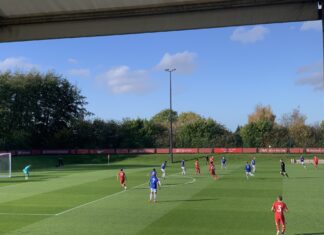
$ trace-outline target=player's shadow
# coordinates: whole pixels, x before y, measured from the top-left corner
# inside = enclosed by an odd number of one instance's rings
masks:
[[[282,178],[270,177],[258,177],[254,179],[261,180],[267,180],[265,181],[272,180],[281,181]]]
[[[324,235],[324,232],[318,232],[314,233],[300,233],[294,235]]]
[[[164,184],[160,187],[165,188],[170,188],[175,187],[180,185],[184,185],[184,183],[174,183],[172,184]],[[147,187],[136,187],[133,189],[138,190],[146,190],[149,188]]]
[[[159,203],[163,203],[178,202],[197,202],[210,201],[214,201],[219,199],[213,198],[206,198],[204,199],[183,199],[167,200],[163,200],[159,201]]]

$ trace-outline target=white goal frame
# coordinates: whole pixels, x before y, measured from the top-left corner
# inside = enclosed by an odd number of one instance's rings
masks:
[[[8,158],[8,171],[6,176],[6,173],[4,172],[0,172],[0,178],[11,178],[12,176],[12,162],[11,153],[0,153],[0,165],[1,163],[1,158],[7,156]],[[0,168],[1,170],[1,165]]]

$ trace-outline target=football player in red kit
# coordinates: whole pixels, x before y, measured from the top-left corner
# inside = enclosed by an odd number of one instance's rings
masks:
[[[277,198],[276,202],[273,203],[271,210],[274,212],[277,235],[279,235],[280,233],[280,224],[281,226],[281,234],[283,234],[284,234],[286,229],[286,225],[284,213],[288,212],[288,210],[287,206],[282,200],[282,196],[279,195]]]
[[[209,171],[211,176],[214,180],[218,180],[220,178],[216,175],[215,166],[213,162],[210,162],[209,167]]]
[[[319,160],[317,156],[315,155],[313,159],[313,163],[316,170],[318,168],[318,164]]]
[[[200,174],[200,168],[199,161],[197,158],[195,161],[195,168],[196,174]]]
[[[125,190],[127,189],[126,182],[126,175],[123,169],[120,169],[120,170],[117,175],[117,182],[119,177],[120,184]]]

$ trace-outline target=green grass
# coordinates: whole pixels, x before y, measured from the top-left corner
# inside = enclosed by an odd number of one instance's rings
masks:
[[[119,162],[115,156],[111,165],[107,166],[105,156],[84,156],[80,158],[76,156],[65,156],[63,161],[67,164],[62,168],[55,168],[57,157],[18,157],[13,159],[14,177],[10,179],[0,179],[0,234],[63,234],[185,234],[264,235],[275,234],[273,215],[270,208],[277,195],[282,194],[289,209],[287,216],[287,235],[316,235],[324,234],[324,182],[324,164],[317,171],[310,165],[305,169],[299,165],[291,165],[289,160],[293,155],[257,155],[257,176],[246,181],[243,164],[251,159],[251,155],[227,155],[229,169],[221,170],[217,164],[217,171],[222,178],[218,181],[211,180],[203,157],[200,161],[202,174],[196,177],[193,168],[193,159],[203,155],[175,155],[176,163],[167,167],[167,179],[162,180],[162,188],[158,193],[158,204],[149,203],[148,173],[154,166],[159,170],[161,162],[169,158],[165,155],[143,155],[141,156],[118,156]],[[128,190],[124,192],[116,180],[116,174],[119,168],[124,168],[128,178]],[[279,158],[285,159],[290,179],[284,179],[279,174]],[[30,180],[25,181],[21,172],[22,165],[33,164]],[[187,176],[181,176],[179,162],[182,158],[187,159]],[[307,159],[312,155],[305,155]]]

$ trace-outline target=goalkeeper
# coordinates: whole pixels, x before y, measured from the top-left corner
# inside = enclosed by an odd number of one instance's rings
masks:
[[[27,165],[29,166],[25,166],[22,171],[23,171],[23,172],[25,176],[25,180],[28,180],[30,169],[31,165]]]

